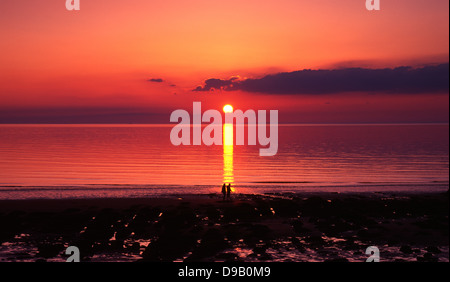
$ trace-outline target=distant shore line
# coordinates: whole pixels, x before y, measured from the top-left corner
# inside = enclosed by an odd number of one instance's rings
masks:
[[[126,126],[137,127],[157,126],[164,127],[173,127],[174,123],[0,123],[0,126],[62,126],[102,126],[109,127],[107,126],[128,127]],[[406,122],[382,123],[376,122],[372,123],[369,122],[365,123],[279,123],[279,126],[367,126],[398,126],[407,125],[405,126],[414,125],[434,125],[449,126],[450,124],[449,122],[412,122],[410,123]],[[203,126],[207,126],[209,124],[202,124]],[[247,124],[237,124],[242,125],[247,126]]]
[[[5,201],[36,200],[69,200],[98,199],[138,199],[199,198],[222,198],[219,187],[207,185],[201,186],[179,186],[175,185],[171,186],[151,185],[96,185],[84,186],[0,186],[0,202]],[[370,195],[382,194],[409,195],[448,193],[449,189],[449,182],[437,182],[439,183],[419,184],[392,184],[341,186],[323,186],[319,187],[311,186],[293,186],[288,189],[287,187],[267,186],[257,188],[256,186],[237,187],[232,194],[234,198],[245,198],[251,196],[274,197],[301,197],[305,195],[349,195],[353,194]]]

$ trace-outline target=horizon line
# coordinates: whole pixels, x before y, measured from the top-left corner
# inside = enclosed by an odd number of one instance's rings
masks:
[[[450,122],[363,122],[359,123],[353,122],[329,123],[300,123],[296,122],[292,123],[286,122],[288,123],[279,123],[279,125],[283,125],[314,126],[320,126],[343,125],[398,125],[450,125]],[[113,125],[130,126],[138,126],[159,125],[163,126],[168,125],[177,125],[177,123],[1,123],[0,121],[0,126],[28,125],[56,125],[54,126],[68,125],[99,126],[109,126]],[[232,123],[235,125],[248,125],[248,123],[240,124]],[[211,124],[209,123],[201,123],[206,126]]]

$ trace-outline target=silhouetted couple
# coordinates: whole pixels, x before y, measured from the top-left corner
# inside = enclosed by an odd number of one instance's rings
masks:
[[[223,200],[225,201],[225,199],[230,200],[231,198],[231,184],[230,182],[227,186],[226,183],[224,183],[222,187]]]

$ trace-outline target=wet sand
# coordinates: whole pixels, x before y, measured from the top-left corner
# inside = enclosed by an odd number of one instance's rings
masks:
[[[66,261],[65,249],[69,246],[77,246],[80,250],[82,261],[184,261],[188,262],[233,261],[322,262],[335,261],[363,262],[369,257],[365,253],[368,246],[379,247],[381,261],[400,261],[449,262],[449,193],[338,193],[318,192],[293,194],[233,195],[232,201],[223,201],[221,194],[169,196],[158,198],[34,200],[0,200],[0,261]]]

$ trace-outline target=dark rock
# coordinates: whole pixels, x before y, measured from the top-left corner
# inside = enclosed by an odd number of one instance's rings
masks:
[[[81,259],[84,261],[88,258],[94,254],[94,242],[87,240],[84,238],[80,238],[80,240],[78,240],[70,244],[70,245],[79,247]]]
[[[348,237],[345,241],[338,243],[343,246],[341,247],[345,250],[351,250],[360,249],[360,247],[355,243],[355,239],[351,237],[349,239]]]
[[[148,239],[152,237],[152,226],[158,217],[161,212],[159,209],[153,209],[146,207],[148,208],[143,208],[138,211],[135,215],[133,219],[129,222],[128,228],[130,232],[134,232],[136,238],[143,238]]]
[[[294,237],[293,236],[292,240],[291,240],[296,249],[300,251],[302,253],[304,253],[306,250],[304,246],[300,241],[298,238]]]
[[[412,254],[413,252],[412,248],[410,246],[406,245],[402,246],[401,245],[400,250],[401,252],[407,254]]]
[[[323,207],[328,204],[327,201],[320,197],[316,196],[312,196],[304,201],[304,208],[311,208],[314,210],[316,210]]]
[[[238,221],[245,222],[255,222],[260,220],[261,219],[260,214],[255,208],[254,206],[248,203],[242,203],[235,206],[228,206],[224,208],[223,213],[223,221],[228,222]]]
[[[394,246],[399,244],[399,241],[395,239],[389,239],[388,243],[386,243],[390,246]]]
[[[240,225],[240,236],[248,246],[253,247],[257,245],[261,241],[267,241],[271,239],[273,234],[271,230],[268,226],[260,224],[247,224],[245,225]]]
[[[125,224],[118,224],[114,227],[116,227],[116,231],[115,238],[118,240],[122,240],[122,241],[128,238],[131,234],[131,230],[128,228],[123,225]]]
[[[123,249],[124,241],[122,240],[114,240],[110,242],[110,249],[115,250],[121,250]]]
[[[273,216],[273,214],[270,206],[268,202],[263,201],[259,200],[256,200],[257,204],[257,211],[264,217],[268,217]]]
[[[237,254],[231,253],[221,253],[216,256],[217,259],[222,259],[226,261],[234,261],[238,258]]]
[[[299,206],[294,202],[289,200],[273,199],[271,203],[276,216],[287,217],[293,218],[298,216],[299,212]]]
[[[295,232],[299,234],[303,234],[308,232],[309,230],[303,227],[304,226],[303,222],[299,220],[296,220],[292,222],[292,225]]]
[[[196,213],[191,209],[183,206],[179,206],[174,210],[170,210],[163,213],[160,223],[161,225],[167,233],[180,233],[185,229],[190,228],[196,224],[198,220]]]
[[[292,242],[294,246],[301,245],[302,245],[302,244],[298,238],[296,237],[292,237],[291,239],[291,243]]]
[[[273,259],[272,255],[265,253],[262,254],[258,256],[258,260],[264,261],[271,260]]]
[[[370,241],[379,239],[381,236],[382,235],[378,232],[374,231],[370,231],[366,229],[362,229],[357,232],[357,236],[362,239]]]
[[[69,208],[65,210],[61,213],[65,214],[76,213],[81,211],[81,209],[77,208]]]
[[[38,247],[38,256],[45,258],[51,258],[56,256],[63,251],[64,247],[62,244],[56,244],[47,243],[43,244],[40,244],[36,247]]]
[[[333,232],[338,234],[349,230],[352,230],[352,225],[342,220],[340,220],[336,219],[332,226],[330,228]]]
[[[212,222],[216,222],[220,217],[220,211],[216,208],[212,206],[211,206],[206,209],[206,215]]]
[[[263,246],[258,246],[254,248],[253,247],[253,252],[257,254],[264,254],[266,252],[267,248]]]
[[[439,259],[435,257],[434,257],[432,253],[425,253],[423,257],[419,256],[418,258],[417,256],[417,261],[422,262],[438,262]]]
[[[169,234],[164,234],[159,238],[147,246],[145,250],[142,255],[144,261],[156,261],[171,262],[187,253],[194,248],[196,242],[196,238],[194,236],[186,234],[171,233]]]
[[[321,236],[315,235],[311,235],[313,236],[309,236],[303,239],[308,243],[320,245],[325,243],[325,241]]]
[[[238,241],[241,239],[243,239],[243,229],[242,225],[236,224],[234,225],[227,225],[223,228],[227,238],[230,240],[234,241]]]
[[[317,223],[319,219],[316,217],[313,216],[309,218],[308,221],[310,223],[315,223],[316,224]]]
[[[253,235],[260,237],[262,240],[263,238],[266,239],[270,235],[272,231],[271,230],[268,226],[260,224],[254,224],[249,227],[249,228]]]
[[[228,243],[225,241],[224,236],[218,229],[212,228],[207,231],[203,236],[199,245],[193,250],[191,255],[188,257],[187,261],[199,261],[206,258],[211,257],[222,251],[228,247]]]
[[[430,253],[437,254],[441,253],[441,251],[438,247],[432,246],[428,246],[426,249],[426,251]]]
[[[130,251],[135,253],[139,253],[140,251],[140,243],[136,242],[135,241],[132,245],[127,248]]]

